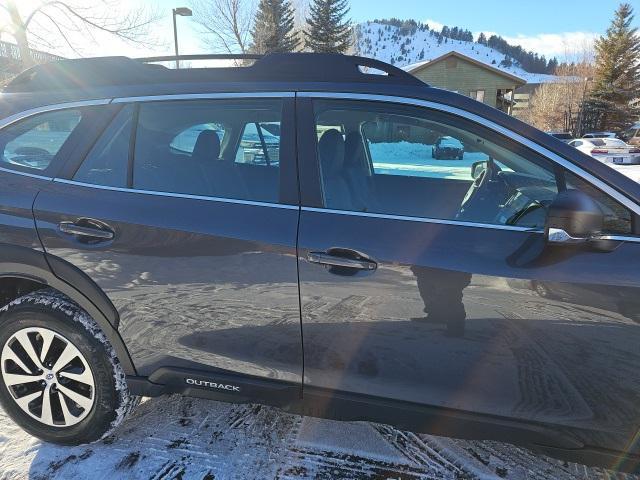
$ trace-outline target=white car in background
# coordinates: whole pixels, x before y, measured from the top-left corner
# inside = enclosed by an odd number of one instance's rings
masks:
[[[616,138],[616,134],[613,132],[609,132],[604,131],[600,132],[591,132],[586,134],[581,138]]]
[[[581,138],[569,142],[569,145],[605,163],[622,164],[640,164],[640,147],[632,146],[619,139],[613,138]]]

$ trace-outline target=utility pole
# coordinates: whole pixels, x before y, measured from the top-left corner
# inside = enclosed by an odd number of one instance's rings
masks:
[[[174,41],[176,61],[176,69],[180,69],[179,56],[178,39],[176,18],[179,14],[179,16],[192,16],[192,10],[186,7],[180,7],[172,9],[173,25],[174,37]]]

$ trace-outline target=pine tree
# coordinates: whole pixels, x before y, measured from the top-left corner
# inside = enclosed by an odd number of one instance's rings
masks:
[[[638,114],[637,109],[631,108],[630,103],[640,93],[640,38],[637,28],[630,28],[634,17],[631,5],[625,2],[619,6],[611,23],[604,36],[600,37],[595,43],[596,59],[596,67],[593,90],[585,108],[592,120],[591,127],[603,130],[621,130],[633,122],[633,117]]]
[[[306,47],[314,52],[323,53],[346,53],[352,43],[351,23],[345,18],[349,11],[347,0],[314,0],[310,8],[310,15],[307,21],[307,30],[305,33]]]
[[[295,50],[299,46],[299,41],[294,30],[294,12],[289,0],[260,0],[256,15],[254,27],[252,31],[253,42],[251,48],[251,52],[261,54],[290,52]]]

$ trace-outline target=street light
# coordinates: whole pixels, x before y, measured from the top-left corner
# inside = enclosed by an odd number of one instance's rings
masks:
[[[180,7],[172,9],[173,20],[174,38],[175,51],[176,61],[176,68],[178,69],[180,68],[178,56],[179,56],[178,41],[177,30],[176,17],[177,15],[182,16],[192,16],[192,10],[186,7]]]

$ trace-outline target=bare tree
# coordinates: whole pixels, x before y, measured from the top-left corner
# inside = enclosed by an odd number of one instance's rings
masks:
[[[256,0],[193,0],[192,5],[194,12],[194,21],[202,27],[206,35],[204,42],[215,51],[223,51],[227,53],[248,53],[251,40],[251,29],[256,9]]]
[[[294,20],[294,35],[298,38],[304,38],[304,33],[306,30],[307,25],[306,20],[309,14],[309,6],[310,0],[291,0],[292,5],[295,13]],[[299,51],[305,51],[305,42],[300,42],[296,50]]]
[[[580,134],[584,103],[592,86],[591,82],[594,70],[592,44],[582,44],[574,48],[566,47],[565,60],[559,66],[554,73],[556,77],[553,82],[543,83],[533,91],[530,97],[528,109],[523,112],[521,119],[540,129],[548,131],[553,130],[570,132],[574,134]]]
[[[81,44],[96,43],[96,34],[101,33],[109,34],[129,43],[146,46],[156,46],[157,42],[149,37],[149,27],[160,17],[157,13],[143,7],[123,11],[118,0],[101,0],[90,2],[79,0],[44,0],[30,8],[19,7],[14,0],[5,0],[0,5],[8,13],[9,23],[3,31],[13,37],[19,49],[23,68],[33,64],[31,48],[42,48],[55,51],[66,46],[80,56]]]

